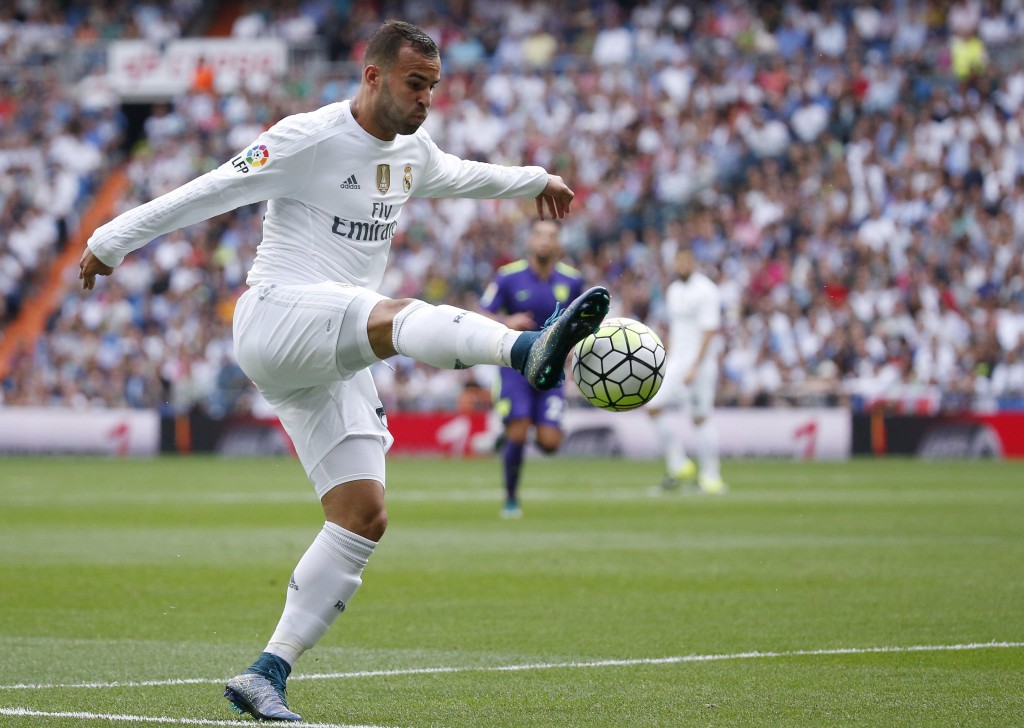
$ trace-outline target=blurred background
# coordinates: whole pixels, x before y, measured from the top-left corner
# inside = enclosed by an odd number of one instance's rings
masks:
[[[567,260],[612,291],[614,311],[664,330],[664,295],[677,245],[693,245],[702,270],[722,286],[726,320],[719,398],[725,428],[739,432],[784,421],[788,445],[764,454],[752,443],[723,443],[723,452],[813,457],[928,450],[945,455],[1024,455],[1024,194],[1019,183],[1024,166],[1024,1],[749,2],[451,0],[264,2],[11,0],[0,7],[0,451],[35,450],[71,438],[65,450],[261,452],[286,447],[260,398],[231,358],[231,313],[259,239],[263,205],[250,206],[168,235],[134,254],[89,296],[79,289],[76,261],[96,225],[222,164],[282,117],[350,97],[359,81],[363,40],[382,20],[399,17],[422,26],[441,47],[443,74],[426,127],[441,148],[466,158],[508,164],[539,164],[566,179],[578,195],[562,233]],[[497,267],[521,256],[533,206],[520,201],[416,200],[404,209],[381,293],[473,308]],[[373,369],[398,442],[462,455],[488,449],[490,367],[441,372],[399,357]],[[617,442],[625,417],[592,411],[574,395],[578,411],[600,420],[621,451],[643,453],[644,443]],[[846,422],[824,442],[821,416]]]

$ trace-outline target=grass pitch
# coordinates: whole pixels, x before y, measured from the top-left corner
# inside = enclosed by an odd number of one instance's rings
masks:
[[[522,521],[500,521],[499,465],[496,461],[390,460],[389,469],[390,528],[366,570],[362,589],[319,646],[302,658],[289,684],[289,703],[310,723],[329,726],[447,727],[624,726],[1004,726],[1024,724],[1024,465],[994,462],[855,461],[839,464],[749,461],[725,463],[731,493],[723,497],[648,495],[661,473],[658,462],[556,459],[529,461],[524,472]],[[0,726],[253,725],[233,715],[221,695],[223,680],[250,664],[277,623],[291,569],[319,529],[323,516],[296,460],[185,458],[152,461],[0,458]]]

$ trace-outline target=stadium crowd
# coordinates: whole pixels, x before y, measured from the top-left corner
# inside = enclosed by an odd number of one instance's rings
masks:
[[[68,74],[94,74],[105,58],[103,40],[141,38],[160,42],[179,35],[183,21],[193,14],[199,2],[180,0],[168,4],[117,2],[98,4],[86,2],[33,2],[7,2],[0,10],[0,140],[0,331],[17,315],[24,301],[34,291],[77,224],[79,214],[119,151],[124,135],[124,121],[117,106],[68,91]]]
[[[274,83],[241,83],[229,92],[195,89],[155,108],[126,166],[132,183],[117,211],[137,205],[229,159],[278,118],[350,96],[358,79],[361,36],[385,17],[407,17],[440,41],[445,70],[426,127],[443,150],[484,161],[542,165],[568,180],[578,195],[562,232],[568,256],[588,277],[612,289],[614,313],[664,325],[663,296],[676,246],[693,245],[703,269],[723,286],[726,321],[721,403],[742,405],[848,403],[860,409],[882,402],[920,411],[1024,406],[1024,191],[1024,68],[1017,49],[1024,34],[1024,2],[771,2],[731,0],[693,7],[665,2],[447,2],[333,3],[324,1],[277,10],[269,3],[248,3],[232,29],[238,37],[273,36],[319,46],[332,63],[292,69]],[[90,296],[82,296],[69,276],[67,295],[34,349],[17,354],[0,394],[7,404],[154,407],[177,413],[199,406],[214,416],[260,410],[258,398],[231,358],[230,314],[259,239],[262,209],[258,204],[172,234],[135,253]],[[50,62],[25,63],[24,35],[9,17],[0,26],[2,62],[24,68],[6,83],[23,89],[0,107],[0,282],[9,321],[35,273],[44,268],[99,174],[105,172],[123,133],[116,105],[87,109],[58,84]],[[496,267],[520,255],[531,207],[509,201],[418,201],[405,209],[382,293],[474,307]],[[438,372],[399,357],[374,368],[386,407],[409,409],[452,408],[488,384],[489,370]],[[129,33],[147,38],[182,27],[174,11],[110,13],[133,21]],[[90,13],[69,13],[53,24],[66,37],[120,37]]]

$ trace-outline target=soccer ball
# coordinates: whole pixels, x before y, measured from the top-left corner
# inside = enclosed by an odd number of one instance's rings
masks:
[[[572,377],[583,395],[593,406],[612,411],[622,411],[634,409],[648,402],[657,392],[662,384],[666,351],[659,337],[645,324],[631,318],[618,317],[606,319],[595,333],[585,338],[576,345],[572,364]]]

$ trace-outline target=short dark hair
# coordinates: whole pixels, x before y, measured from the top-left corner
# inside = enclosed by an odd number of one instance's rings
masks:
[[[423,30],[407,22],[395,20],[388,20],[369,37],[364,54],[364,65],[374,65],[386,70],[392,66],[403,46],[408,43],[415,52],[428,58],[435,58],[440,55],[437,45]]]

